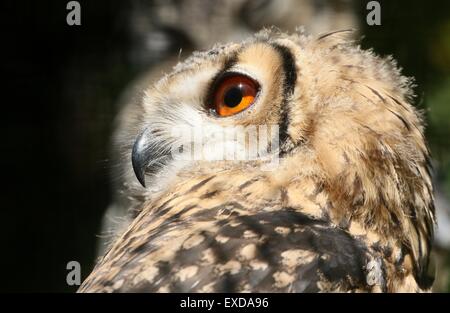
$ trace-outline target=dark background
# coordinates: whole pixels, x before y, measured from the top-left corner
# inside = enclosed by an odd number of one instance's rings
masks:
[[[0,244],[1,291],[75,291],[76,287],[66,285],[66,264],[73,259],[81,263],[83,279],[91,271],[95,258],[96,241],[102,215],[110,201],[108,151],[111,123],[117,110],[116,103],[123,88],[144,69],[130,59],[130,51],[137,48],[129,31],[129,4],[125,1],[79,1],[82,9],[82,26],[70,26],[66,25],[66,1],[6,1],[1,2],[0,38],[2,86],[0,102],[2,115],[1,174],[2,178]],[[368,26],[365,22],[367,1],[357,1],[355,7],[361,20],[364,47],[373,47],[376,52],[382,55],[392,54],[403,68],[406,75],[416,77],[417,106],[427,110],[429,128],[427,133],[438,168],[438,178],[447,194],[450,189],[450,114],[450,2],[445,0],[431,1],[380,1],[382,9],[382,26]],[[189,43],[181,41],[172,48],[177,49]],[[448,262],[448,255],[444,255],[444,262]]]

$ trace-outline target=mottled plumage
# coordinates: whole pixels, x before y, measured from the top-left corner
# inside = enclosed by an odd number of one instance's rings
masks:
[[[239,291],[262,292],[355,291],[388,292],[429,290],[433,280],[428,273],[430,246],[433,237],[434,211],[427,149],[420,115],[411,104],[410,80],[402,77],[392,58],[381,59],[369,51],[363,51],[345,38],[348,32],[342,31],[311,38],[299,33],[288,35],[264,30],[244,43],[217,46],[209,51],[196,53],[153,86],[147,88],[136,110],[127,118],[123,142],[124,160],[128,165],[133,192],[145,199],[133,222],[114,242],[79,290],[85,292],[122,292],[137,291],[186,292]],[[172,127],[185,124],[195,128],[200,122],[212,125],[279,125],[280,150],[270,152],[280,156],[280,164],[272,171],[262,170],[263,161],[192,161],[180,164],[166,156],[164,145],[174,141],[169,132]],[[218,119],[207,110],[208,93],[217,76],[230,71],[242,71],[260,83],[261,92],[252,107],[234,116]],[[154,158],[167,157],[157,164],[145,163],[147,189],[138,186],[136,178],[132,182],[131,153],[134,140],[139,134],[148,140],[146,148],[138,152]]]

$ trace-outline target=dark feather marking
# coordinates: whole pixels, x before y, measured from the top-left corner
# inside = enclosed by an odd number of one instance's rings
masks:
[[[322,35],[318,37],[317,41],[319,41],[328,37],[335,34],[340,33],[350,32],[354,32],[354,30],[352,29],[347,29],[343,30],[340,30],[327,33]]]
[[[272,44],[272,45],[280,55],[282,59],[283,63],[283,71],[284,75],[283,88],[283,100],[281,105],[280,128],[279,132],[280,140],[280,146],[282,150],[286,144],[288,139],[291,140],[291,139],[288,133],[288,129],[290,122],[290,106],[288,101],[290,97],[294,92],[297,79],[297,70],[294,56],[293,55],[289,48],[276,44]],[[282,156],[289,151],[281,151],[281,156]]]
[[[364,85],[373,92],[376,96],[380,98],[383,103],[387,102],[386,101],[378,91],[367,85]]]
[[[168,203],[172,201],[178,197],[171,197],[171,198],[165,201],[153,211],[158,212],[161,210],[161,209],[166,207]]]
[[[172,208],[171,206],[168,207],[161,210],[156,210],[155,217],[160,217],[168,213]]]
[[[199,189],[216,176],[214,175],[205,179],[191,187],[186,193],[189,194],[189,193],[197,191]]]
[[[241,191],[247,187],[248,187],[259,180],[259,177],[258,177],[251,179],[242,184],[238,187],[240,191]]]
[[[387,107],[385,108],[394,115],[399,119],[400,119],[403,124],[407,130],[411,130],[411,127],[407,121],[400,115]],[[386,99],[377,91],[369,86],[366,85],[366,87],[372,91],[375,95],[381,99],[383,103],[386,103]]]
[[[386,109],[388,110],[393,114],[399,119],[400,119],[407,130],[409,131],[411,130],[411,126],[409,124],[402,116],[388,108]]]
[[[391,99],[396,103],[404,108],[405,110],[410,111],[404,104],[394,97],[388,94],[388,97]]]
[[[222,276],[218,277],[218,279],[215,285],[216,289],[215,292],[231,292],[229,291],[237,292],[237,288],[239,280],[238,277],[229,273],[226,273]]]
[[[375,105],[375,102],[374,101],[363,94],[359,92],[357,92],[359,95],[363,97],[370,102]]]
[[[212,191],[202,195],[201,197],[200,195],[200,199],[207,199],[212,197],[218,194],[220,192],[217,190],[213,190],[215,191]]]

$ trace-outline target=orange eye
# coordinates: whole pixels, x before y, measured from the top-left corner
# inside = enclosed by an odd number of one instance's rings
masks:
[[[220,82],[214,91],[213,96],[213,103],[212,107],[219,116],[224,117],[230,116],[238,113],[246,109],[253,104],[259,88],[258,83],[244,75],[237,74],[232,76],[227,77]]]

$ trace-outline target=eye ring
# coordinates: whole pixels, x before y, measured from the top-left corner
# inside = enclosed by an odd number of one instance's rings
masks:
[[[258,82],[244,74],[238,73],[229,73],[229,74],[221,78],[215,85],[211,94],[209,107],[218,117],[228,117],[239,113],[250,107],[255,101],[260,89]]]

